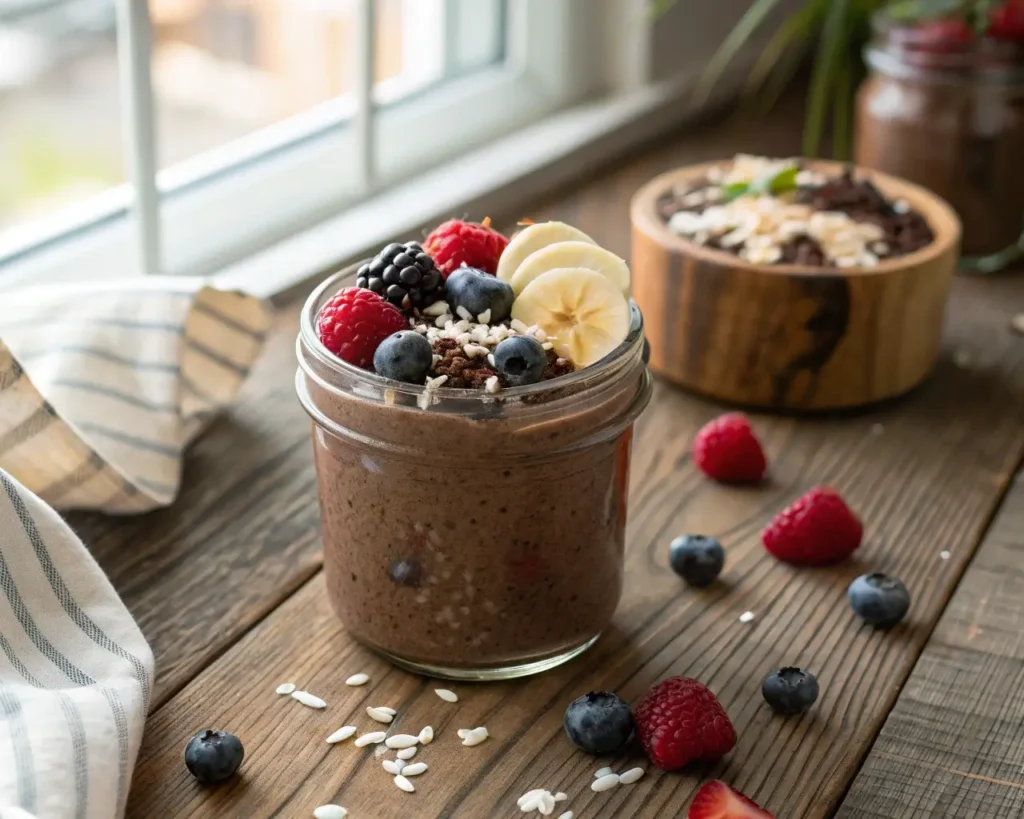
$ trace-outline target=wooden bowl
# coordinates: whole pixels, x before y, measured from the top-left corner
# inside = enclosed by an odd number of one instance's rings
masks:
[[[873,268],[827,269],[794,265],[759,265],[719,250],[705,248],[670,231],[656,209],[657,200],[676,184],[703,178],[710,167],[728,165],[727,161],[684,167],[656,177],[636,193],[631,204],[633,296],[643,312],[652,371],[669,380],[725,402],[782,411],[824,410],[861,406],[903,394],[922,381],[933,367],[939,350],[945,310],[959,251],[961,224],[949,205],[923,188],[885,174],[857,168],[857,175],[870,179],[889,198],[903,198],[926,218],[937,238],[929,246],[906,256],[885,260]],[[843,171],[840,163],[813,161],[806,166],[833,175]]]

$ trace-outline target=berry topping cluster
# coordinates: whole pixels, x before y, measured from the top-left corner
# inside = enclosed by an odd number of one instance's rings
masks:
[[[325,304],[317,319],[318,335],[326,348],[344,361],[395,381],[425,385],[428,393],[440,388],[478,389],[491,394],[556,378],[600,361],[626,339],[630,324],[630,271],[624,261],[575,228],[560,222],[526,223],[510,240],[494,229],[486,218],[481,224],[452,219],[438,226],[423,242],[390,243],[357,270],[355,287],[344,288]]]

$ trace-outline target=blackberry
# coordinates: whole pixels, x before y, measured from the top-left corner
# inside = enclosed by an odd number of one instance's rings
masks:
[[[396,243],[389,244],[370,261],[358,269],[356,283],[358,287],[371,290],[401,309],[424,308],[443,297],[443,279],[433,260],[422,248],[418,242],[411,241],[404,244]]]

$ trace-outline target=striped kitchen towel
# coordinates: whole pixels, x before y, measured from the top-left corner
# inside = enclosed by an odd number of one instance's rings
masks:
[[[51,508],[0,469],[0,819],[115,819],[122,816],[152,690],[153,656],[141,632],[104,575],[81,542]]]
[[[139,513],[170,504],[178,494],[184,449],[210,419],[233,399],[260,351],[271,318],[267,303],[242,293],[215,289],[196,279],[153,277],[125,283],[59,285],[0,292],[0,466],[43,500],[58,509],[95,509],[118,514]]]

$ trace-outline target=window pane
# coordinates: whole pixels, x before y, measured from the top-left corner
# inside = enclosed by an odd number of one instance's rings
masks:
[[[123,181],[114,5],[106,0],[69,0],[59,3],[44,3],[37,0],[0,0],[0,233],[14,226],[22,227],[89,198]]]
[[[307,110],[348,91],[351,71],[348,58],[352,40],[352,2],[348,0],[149,0],[154,28],[153,79],[159,114],[159,155],[162,168],[216,147]]]

